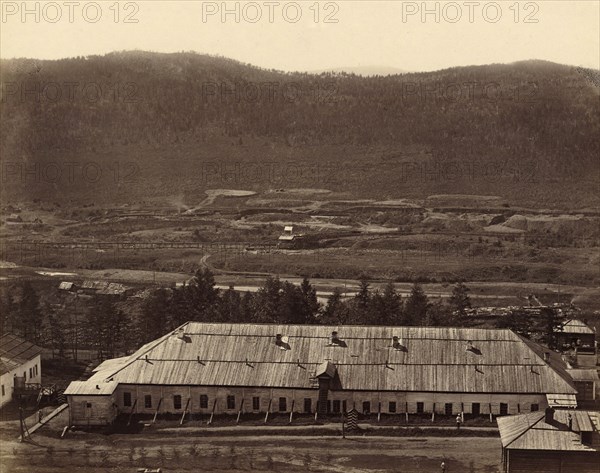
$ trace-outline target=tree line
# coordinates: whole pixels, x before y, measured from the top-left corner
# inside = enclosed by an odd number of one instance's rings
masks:
[[[60,304],[41,301],[38,293],[29,282],[22,282],[0,293],[0,327],[3,333],[11,332],[34,343],[52,349],[54,355],[76,357],[82,349],[93,350],[101,360],[136,350],[141,345],[160,337],[187,321],[242,323],[386,325],[421,326],[459,326],[465,324],[466,309],[470,308],[469,288],[462,283],[455,284],[451,297],[446,301],[429,299],[420,284],[414,284],[409,295],[402,298],[391,282],[380,289],[374,289],[366,278],[361,278],[356,294],[346,297],[341,288],[335,288],[324,303],[319,302],[316,289],[306,277],[299,286],[270,276],[256,292],[239,292],[232,286],[225,290],[217,289],[213,273],[208,269],[200,269],[188,283],[177,288],[158,288],[150,291],[137,308],[129,298],[99,295],[82,298],[72,294]]]
[[[455,284],[451,297],[446,301],[439,300],[431,301],[420,284],[414,284],[409,295],[403,298],[390,281],[383,289],[373,289],[366,278],[360,278],[358,292],[347,298],[339,287],[334,289],[324,304],[319,302],[316,289],[306,277],[299,286],[275,277],[267,277],[263,285],[255,292],[239,293],[232,285],[225,291],[215,287],[214,275],[206,268],[197,271],[189,284],[173,289],[162,288],[155,291],[145,300],[140,315],[135,322],[136,332],[142,341],[146,342],[155,339],[187,321],[243,323],[386,325],[425,326],[450,326],[463,324],[466,310],[471,307],[468,287],[461,282]]]
[[[6,287],[0,294],[0,333],[12,333],[35,344],[52,350],[53,354],[62,357],[69,356],[76,360],[81,350],[95,350],[98,358],[102,359],[116,356],[136,347],[136,342],[131,335],[132,318],[129,312],[120,308],[119,303],[111,297],[99,295],[81,297],[71,294],[66,298],[51,301],[42,299],[30,282],[26,281]]]

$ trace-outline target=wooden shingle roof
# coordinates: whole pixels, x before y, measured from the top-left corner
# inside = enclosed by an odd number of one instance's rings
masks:
[[[571,319],[563,324],[562,329],[562,333],[579,334],[595,334],[594,330],[582,321],[577,319]]]
[[[21,338],[9,333],[0,336],[0,373],[4,374],[9,372],[20,366],[40,354],[43,349]]]
[[[72,381],[64,392],[65,395],[100,395],[102,396],[111,395],[115,390],[119,383],[112,381],[105,381],[98,379],[90,380],[84,381]]]
[[[545,420],[545,413],[541,412],[497,418],[503,448],[526,450],[575,451],[599,451],[582,443],[579,432],[594,432],[596,429],[591,417],[598,416],[598,412],[588,411],[566,410],[556,410],[554,414],[554,420],[548,424]],[[569,414],[573,423],[570,430],[568,423]]]
[[[592,382],[596,382],[600,381],[600,377],[598,374],[597,370],[593,369],[585,369],[578,368],[574,369],[566,369],[570,377],[575,381]]]
[[[127,384],[196,385],[312,388],[311,379],[323,363],[329,361],[335,365],[342,388],[348,390],[510,393],[553,393],[576,394],[574,387],[541,358],[519,337],[509,330],[458,328],[282,325],[238,324],[218,324],[189,322],[176,331],[146,345],[129,357],[102,371],[105,377]],[[275,343],[276,334],[288,336],[289,349],[281,350]],[[346,346],[330,344],[330,335],[336,330]],[[403,351],[392,347],[392,336],[402,339]]]

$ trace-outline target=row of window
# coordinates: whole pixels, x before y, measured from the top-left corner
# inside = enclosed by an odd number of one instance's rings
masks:
[[[481,415],[481,403],[471,403],[471,413],[474,415]],[[500,403],[499,408],[499,415],[508,415],[509,407],[508,403]],[[452,415],[454,411],[453,408],[453,403],[444,403],[444,413],[447,415]],[[417,413],[424,413],[424,402],[417,402]],[[530,405],[530,411],[535,412],[539,410],[539,404],[534,403]],[[396,402],[390,402],[389,412],[396,412]]]
[[[38,370],[38,366],[37,364],[30,368],[29,369],[29,378],[30,380],[38,375],[39,371]],[[6,392],[5,385],[1,385],[1,394],[3,398],[6,394]],[[23,377],[26,381],[27,379],[27,373],[25,370],[23,373]]]
[[[209,406],[209,396],[203,393],[199,398],[199,404],[201,409],[207,409]],[[236,407],[235,395],[228,395],[226,398],[226,405],[228,410],[234,410]],[[176,411],[182,409],[182,395],[173,395],[173,406]],[[123,403],[124,407],[132,407],[132,397],[130,392],[123,392]],[[150,409],[153,407],[152,396],[147,393],[144,397],[144,409]],[[252,409],[256,411],[260,410],[260,397],[252,397]],[[287,411],[287,398],[281,397],[279,400],[279,411]],[[310,399],[305,399],[305,406],[308,400],[310,409]]]
[[[326,412],[339,413],[347,411],[347,400],[328,400],[326,403]],[[236,409],[236,402],[234,394],[226,396],[226,409],[231,410]],[[278,400],[278,408],[279,412],[285,412],[288,410],[287,397],[280,397]],[[199,404],[201,409],[207,409],[209,406],[209,396],[203,393],[199,398]],[[182,395],[173,395],[173,406],[176,411],[182,409]],[[303,409],[305,413],[312,413],[312,398],[304,398]],[[124,392],[123,403],[125,407],[132,407],[132,402],[131,392]],[[144,396],[144,409],[153,409],[152,396],[148,394]],[[472,414],[477,415],[481,414],[481,403],[471,403],[471,410]],[[260,397],[256,396],[252,398],[252,410],[256,411],[260,411]],[[371,401],[364,401],[362,404],[362,411],[365,415],[371,413]],[[444,413],[451,416],[454,412],[453,403],[444,403]],[[500,403],[499,415],[507,415],[509,408],[507,403]],[[388,403],[388,413],[394,413],[398,412],[395,400]],[[425,402],[416,402],[416,413],[425,413]],[[531,404],[530,409],[532,413],[539,410],[539,404]]]
[[[37,376],[39,372],[38,370],[38,366],[37,364],[32,367],[29,368],[29,379],[31,379]],[[28,379],[27,377],[27,373],[25,370],[23,373],[23,377],[26,381]]]

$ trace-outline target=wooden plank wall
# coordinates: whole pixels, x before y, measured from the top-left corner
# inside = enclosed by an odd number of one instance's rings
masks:
[[[71,424],[81,426],[94,426],[107,425],[112,423],[116,415],[116,410],[114,407],[114,396],[93,396],[71,395],[66,397],[69,405]]]
[[[600,452],[560,452],[517,450],[509,450],[508,455],[508,473],[598,473],[600,470]]]
[[[217,399],[215,414],[229,413],[236,414],[243,398],[242,412],[266,412],[271,399],[271,412],[278,412],[279,397],[286,397],[288,413],[293,403],[295,412],[303,412],[305,398],[311,398],[313,413],[317,405],[318,389],[290,389],[184,386],[119,385],[114,395],[120,412],[129,412],[130,407],[123,405],[123,392],[131,392],[132,404],[137,400],[136,413],[154,414],[161,398],[160,413],[182,413],[188,398],[192,398],[188,410],[193,413],[208,414],[212,412],[214,400]],[[540,411],[546,407],[546,399],[544,395],[512,395],[420,393],[363,391],[330,391],[327,399],[345,401],[348,409],[355,407],[361,412],[363,402],[371,402],[371,412],[377,412],[381,402],[381,413],[389,413],[389,402],[396,402],[396,413],[405,413],[407,404],[409,413],[417,413],[417,402],[424,402],[424,412],[431,413],[435,405],[435,413],[444,414],[445,403],[453,403],[453,414],[458,414],[463,409],[466,414],[470,414],[472,403],[480,402],[480,414],[489,414],[491,404],[492,414],[500,414],[500,402],[509,404],[509,414],[524,413],[530,412],[532,403],[538,403]],[[182,399],[182,409],[174,409],[173,395],[180,395]],[[253,411],[252,397],[260,397],[260,411]],[[200,408],[200,395],[208,395],[208,408]],[[227,398],[231,395],[235,396],[235,409],[227,409]],[[146,395],[152,396],[152,407],[146,409],[144,401]]]

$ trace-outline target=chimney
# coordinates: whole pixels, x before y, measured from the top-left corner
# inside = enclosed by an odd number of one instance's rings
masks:
[[[331,334],[331,340],[330,338],[331,344],[338,344],[339,342],[338,332],[336,331],[332,331]]]
[[[276,338],[275,343],[278,347],[279,346],[282,344],[282,334],[276,334]]]
[[[543,358],[546,363],[549,363],[550,359],[550,353],[548,352],[544,352],[544,354]]]
[[[398,350],[401,350],[403,347],[403,341],[397,336],[393,336],[392,339],[392,347]]]
[[[571,413],[568,413],[568,427],[571,432],[573,429],[573,419]]]
[[[547,407],[545,410],[545,423],[550,424],[552,424],[554,420],[554,409],[551,407]]]

